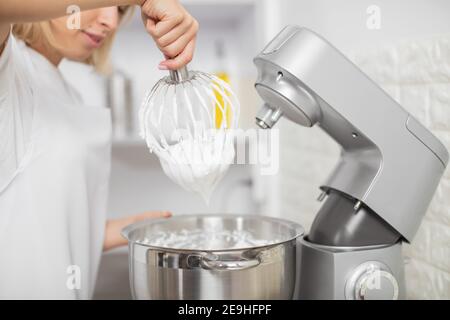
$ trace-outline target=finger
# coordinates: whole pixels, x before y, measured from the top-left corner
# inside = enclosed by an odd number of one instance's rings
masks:
[[[166,211],[151,211],[149,212],[145,212],[137,216],[137,221],[143,220],[145,219],[164,218],[170,217],[172,215],[170,212]]]
[[[193,56],[195,47],[195,40],[197,39],[193,38],[188,44],[181,53],[177,56],[175,58],[166,60],[160,63],[160,66],[163,66],[168,69],[172,70],[176,70],[181,68],[187,64],[192,61]]]
[[[189,31],[185,33],[181,36],[174,42],[167,46],[159,49],[165,54],[165,55],[171,57],[169,58],[173,58],[179,55],[191,41],[196,35],[197,31],[197,27],[198,26],[194,25],[189,29]]]
[[[168,211],[152,211],[150,212],[146,212],[145,215],[146,217],[151,218],[169,217],[173,214],[172,213]]]
[[[154,4],[153,1],[145,1],[141,8],[142,17],[143,15],[148,19],[152,19],[155,23],[155,28],[148,30],[151,36],[155,38],[155,39],[159,38],[168,32],[180,23],[182,22],[187,13],[184,9],[178,10],[170,10],[163,5],[161,8],[158,4]],[[145,26],[147,21],[144,21]]]
[[[187,33],[192,26],[192,25],[197,22],[192,18],[191,17],[184,19],[183,22],[178,25],[160,38],[156,41],[159,48],[163,48],[169,45],[174,42],[184,34]]]
[[[145,18],[147,19],[145,23],[146,29],[151,36],[153,32],[154,34],[155,32],[156,24],[154,20],[149,18]]]
[[[180,24],[184,19],[185,14],[178,14],[163,19],[159,21],[155,24],[155,28],[148,30],[151,36],[157,39],[161,38],[163,36]]]

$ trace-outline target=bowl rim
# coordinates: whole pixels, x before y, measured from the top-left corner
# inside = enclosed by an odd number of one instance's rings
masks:
[[[256,214],[244,214],[214,213],[210,214],[206,213],[195,213],[191,214],[182,214],[168,218],[147,219],[128,225],[121,230],[121,235],[128,240],[129,245],[136,245],[164,251],[185,252],[226,252],[239,251],[276,246],[289,242],[298,238],[305,234],[305,229],[300,224],[286,219]],[[280,241],[268,244],[234,248],[200,249],[164,247],[141,243],[130,239],[130,234],[134,231],[144,226],[158,224],[169,223],[169,221],[186,219],[191,218],[213,218],[216,217],[227,218],[262,219],[268,222],[274,222],[285,225],[287,227],[292,228],[295,234]]]

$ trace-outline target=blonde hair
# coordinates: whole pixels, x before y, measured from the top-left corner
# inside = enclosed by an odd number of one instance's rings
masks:
[[[37,43],[41,43],[48,49],[55,49],[59,48],[53,34],[51,25],[51,21],[40,21],[42,22],[22,23],[14,24],[12,31],[14,35],[29,45],[32,45]],[[109,55],[116,32],[112,32],[103,42],[101,46],[93,52],[94,53],[83,62],[90,65],[92,65],[98,73],[107,74],[111,72],[111,67],[109,57]],[[120,26],[131,18],[134,10],[132,6],[127,6],[120,15]]]

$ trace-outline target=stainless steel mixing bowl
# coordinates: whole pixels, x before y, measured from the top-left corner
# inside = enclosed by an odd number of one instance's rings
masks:
[[[296,279],[297,258],[296,254],[297,238],[304,233],[304,229],[298,224],[285,220],[261,216],[220,214],[201,215],[182,215],[168,219],[148,220],[128,226],[121,233],[129,240],[129,261],[131,290],[134,299],[292,299],[294,294]],[[141,243],[146,238],[157,232],[177,232],[184,230],[212,230],[243,231],[251,233],[254,238],[263,239],[271,244],[236,248],[225,242],[209,243],[204,245],[207,250],[158,247]]]

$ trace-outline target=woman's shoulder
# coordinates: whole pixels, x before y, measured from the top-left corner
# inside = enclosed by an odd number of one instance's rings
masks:
[[[17,39],[11,31],[8,36],[2,53],[0,56],[0,97],[5,97],[12,94],[17,89],[17,85],[23,88],[30,87],[31,74],[33,74],[29,57],[26,51],[26,45],[21,39]]]
[[[30,73],[31,75],[33,72],[33,65],[27,47],[26,43],[22,40],[14,35],[11,30],[6,41],[5,46],[1,55],[0,56],[0,77],[3,83],[10,81],[14,78],[20,77],[23,82],[28,81],[31,79]]]
[[[12,56],[17,49],[17,41],[12,33],[12,31],[10,31],[3,45],[2,51],[0,55],[0,72],[4,73],[6,69],[8,65],[12,62]]]
[[[11,30],[6,40],[3,51],[0,56],[0,68],[11,63],[16,60],[20,58],[25,58],[27,54],[26,53],[26,43],[21,39],[16,37]]]

